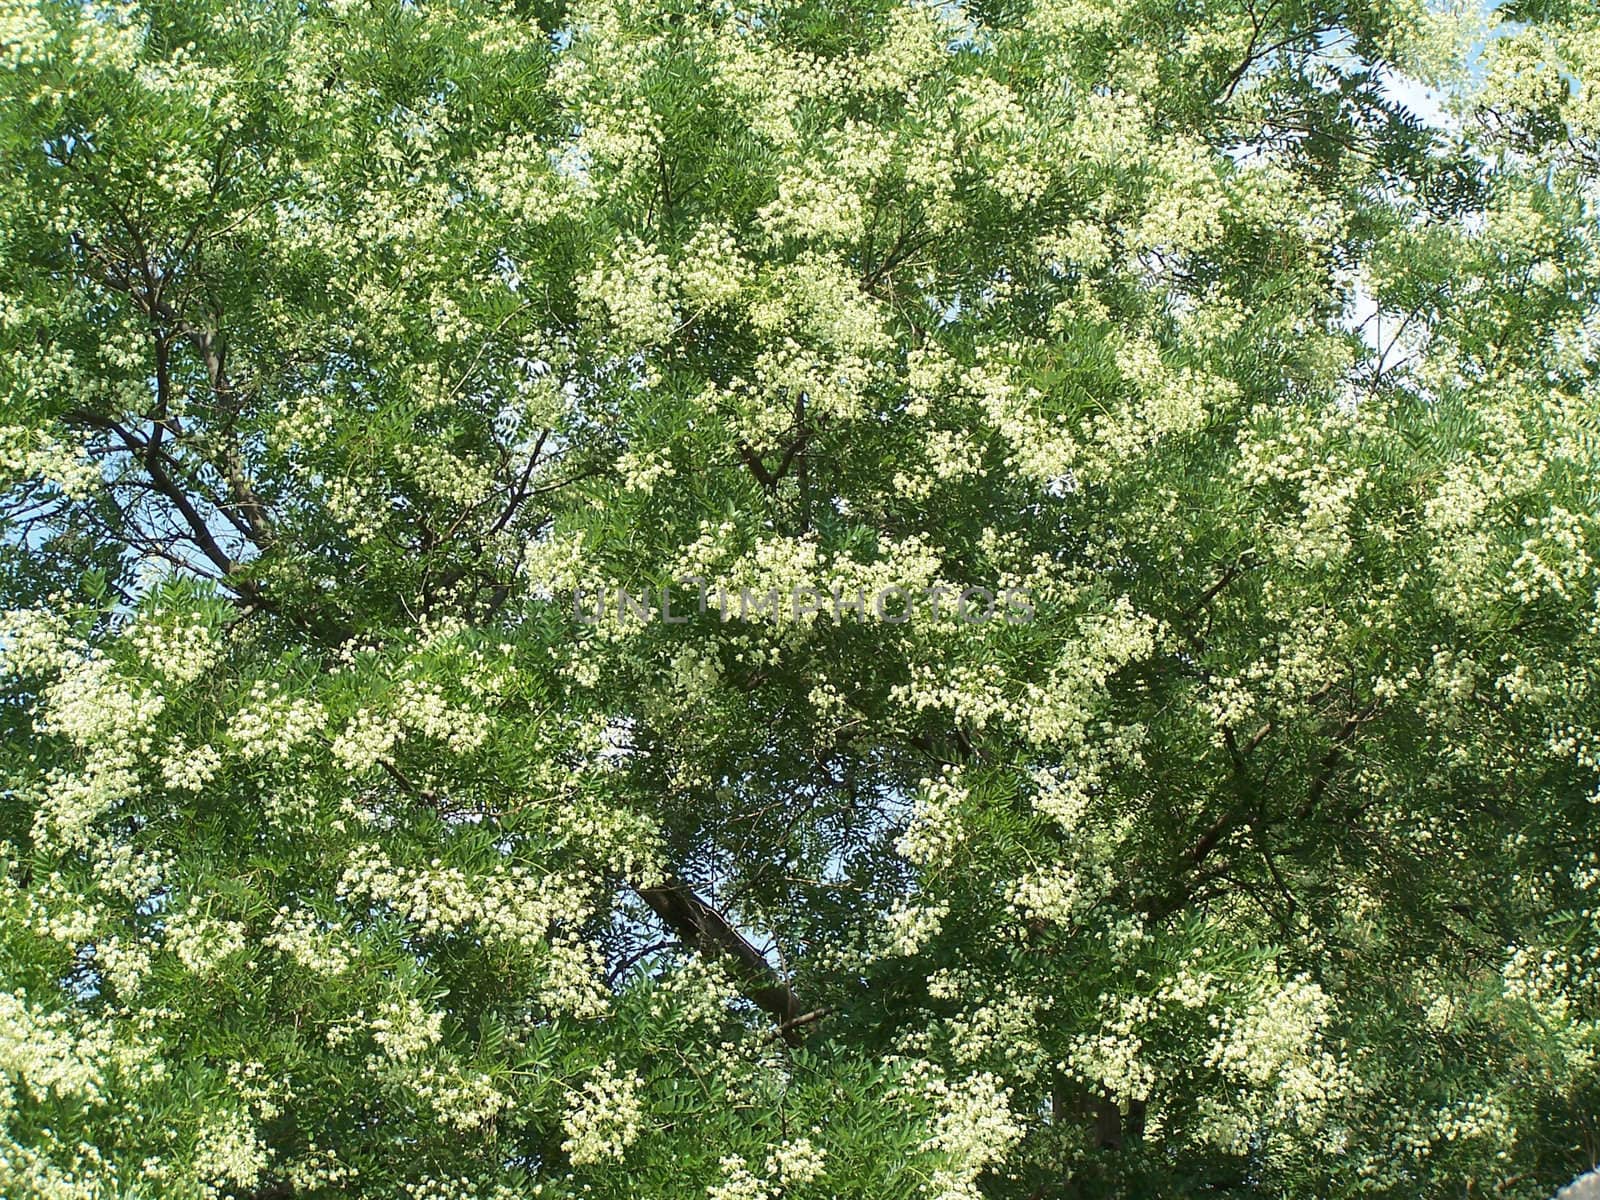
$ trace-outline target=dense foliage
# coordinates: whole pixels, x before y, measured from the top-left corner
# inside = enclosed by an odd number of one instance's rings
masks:
[[[973,3],[432,0],[0,0],[0,1195],[22,1198],[621,1198],[1542,1197],[1600,1156],[1600,90],[1600,13],[1578,0],[1441,10],[1418,0],[977,0]],[[979,621],[952,600],[975,586],[1027,598]],[[677,604],[584,603],[601,586]]]

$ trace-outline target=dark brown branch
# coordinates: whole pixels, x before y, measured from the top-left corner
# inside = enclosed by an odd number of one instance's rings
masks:
[[[158,363],[158,425],[166,425],[167,337],[175,335],[183,338],[200,358],[218,413],[228,418],[220,431],[217,468],[226,480],[238,517],[228,511],[229,518],[255,545],[264,548],[271,539],[273,525],[268,510],[246,476],[231,423],[240,410],[239,393],[227,372],[226,349],[216,331],[192,325],[163,295],[172,276],[152,270],[149,255],[136,224],[127,213],[113,202],[128,234],[135,259],[132,268],[114,254],[79,237],[78,244],[91,268],[89,275],[108,289],[125,293],[155,327]],[[153,439],[159,444],[160,432]]]
[[[816,1023],[831,1015],[835,1011],[830,1007],[821,1007],[802,1014],[794,1019],[780,1023],[773,1032],[775,1036],[786,1038],[791,1032]]]
[[[530,454],[528,462],[513,490],[504,509],[489,530],[490,535],[500,532],[511,521],[517,510],[530,494],[529,486],[533,473],[540,461],[542,450],[551,431],[544,428]]]
[[[229,582],[229,586],[244,593],[253,590],[236,578],[240,565],[221,548],[204,518],[187,494],[166,471],[164,457],[154,445],[141,439],[116,421],[79,410],[67,415],[69,419],[113,433],[132,455],[140,460],[153,488],[171,504],[184,520],[196,545]]]
[[[1362,723],[1372,715],[1376,707],[1375,702],[1350,715],[1333,736],[1333,743],[1318,764],[1318,771],[1312,782],[1307,798],[1296,814],[1297,819],[1303,820],[1311,815],[1319,805],[1345,755],[1348,743]]]
[[[734,963],[748,989],[746,994],[755,1004],[778,1021],[778,1033],[789,1045],[798,1045],[802,1039],[799,1029],[806,1023],[800,1019],[806,1013],[795,994],[762,953],[684,881],[670,878],[664,885],[637,889],[637,894],[685,944],[699,953],[726,958]]]
[[[761,485],[771,490],[786,475],[797,455],[804,447],[807,437],[807,431],[802,429],[793,441],[786,446],[781,460],[775,469],[768,469],[763,460],[753,449],[743,442],[736,444],[741,459]],[[797,400],[797,407],[802,403]]]

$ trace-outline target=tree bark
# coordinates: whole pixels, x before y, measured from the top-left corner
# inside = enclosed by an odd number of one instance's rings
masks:
[[[789,1045],[798,1045],[803,1039],[802,1027],[813,1023],[799,1019],[807,1013],[795,994],[761,952],[681,879],[670,879],[661,886],[638,889],[638,895],[683,942],[700,953],[731,960],[750,1000],[777,1020],[779,1034]]]

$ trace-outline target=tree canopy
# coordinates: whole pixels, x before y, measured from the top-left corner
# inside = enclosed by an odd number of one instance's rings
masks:
[[[0,0],[0,1195],[34,1200],[357,1197],[418,1200],[1061,1200],[1100,1197],[1545,1197],[1600,1156],[1600,12],[1576,0],[1443,7],[1420,0],[975,0],[971,3],[436,0]]]

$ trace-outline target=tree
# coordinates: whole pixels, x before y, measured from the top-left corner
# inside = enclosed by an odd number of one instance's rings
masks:
[[[1600,1158],[1600,856],[1596,856],[1600,386],[1597,381],[1600,18],[1562,0],[1444,13],[1416,0],[1042,0],[963,5],[281,0],[0,0],[0,396],[0,663],[0,1192],[18,1197],[776,1197],[1543,1196]]]

